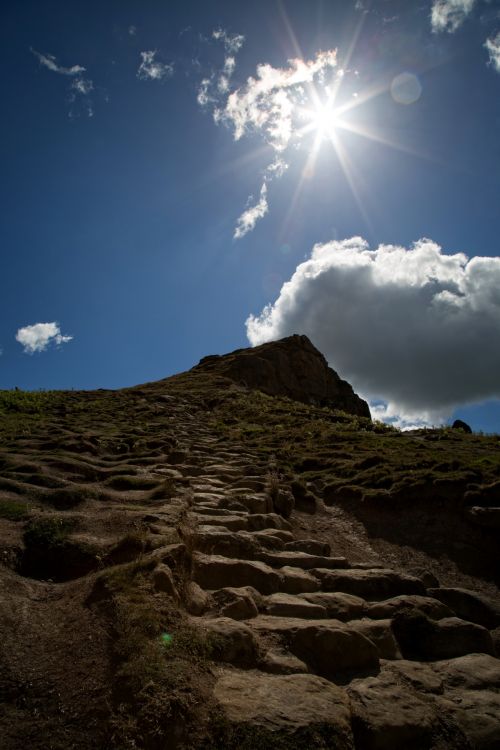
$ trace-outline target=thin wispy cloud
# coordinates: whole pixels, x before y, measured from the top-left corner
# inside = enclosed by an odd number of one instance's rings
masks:
[[[131,36],[135,36],[137,32],[137,29],[135,25],[130,25],[128,28],[128,34]]]
[[[74,65],[70,67],[65,67],[58,64],[56,57],[50,54],[42,54],[30,47],[31,52],[36,56],[42,66],[46,67],[53,72],[68,76],[78,76],[86,71],[85,67],[78,65]]]
[[[259,198],[258,202],[254,205],[249,207],[242,213],[238,219],[234,234],[234,239],[239,239],[246,235],[250,231],[254,228],[257,221],[267,214],[268,210],[267,193],[267,186],[265,181],[261,187]]]
[[[243,36],[230,37],[222,30],[213,31],[213,38],[223,41],[227,52],[222,71],[202,80],[198,92],[198,102],[202,107],[211,108],[215,123],[224,125],[231,130],[236,141],[250,134],[258,134],[275,153],[273,160],[264,170],[259,202],[243,212],[237,221],[234,237],[239,239],[247,234],[268,211],[267,184],[272,180],[281,176],[287,170],[290,151],[310,130],[311,108],[320,108],[323,104],[316,87],[319,86],[325,99],[332,95],[329,87],[342,72],[333,70],[337,67],[336,50],[320,52],[312,60],[292,59],[285,68],[276,68],[269,64],[257,65],[255,76],[249,77],[244,85],[231,89],[230,80],[236,65],[234,55],[243,43]]]
[[[453,34],[463,23],[472,11],[477,0],[434,0],[431,11],[431,24],[433,32],[440,32],[445,31]]]
[[[468,257],[464,254],[445,255],[436,243],[428,239],[419,240],[410,248],[382,244],[373,251],[360,236],[351,239],[315,245],[309,259],[299,265],[274,302],[246,321],[248,339],[253,346],[295,333],[306,334],[325,355],[333,368],[367,399],[376,402],[376,413],[401,425],[439,423],[445,421],[458,406],[500,397],[500,259],[496,257]]]
[[[70,105],[68,116],[72,119],[78,116],[82,113],[89,117],[93,117],[94,111],[93,104],[90,95],[94,88],[93,81],[83,75],[86,71],[86,68],[77,64],[70,67],[66,67],[58,64],[56,57],[50,54],[42,54],[30,47],[31,52],[39,61],[40,65],[57,74],[72,78],[68,91],[68,101]]]
[[[46,323],[38,323],[20,328],[17,332],[15,338],[22,346],[25,353],[32,354],[36,352],[42,352],[48,349],[52,345],[57,347],[72,340],[73,336],[61,334],[60,328],[58,322],[50,322]]]
[[[164,63],[157,59],[158,52],[154,50],[140,52],[141,62],[137,72],[137,78],[144,80],[161,81],[161,80],[172,76],[174,71],[174,66],[171,64]]]
[[[496,35],[492,37],[487,39],[484,45],[488,52],[489,56],[489,64],[493,66],[496,71],[500,73],[500,30]]]

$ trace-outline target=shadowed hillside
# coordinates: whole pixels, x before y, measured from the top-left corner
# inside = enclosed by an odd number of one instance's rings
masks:
[[[73,392],[0,392],[0,734],[4,750],[23,748],[201,748],[274,748],[494,748],[500,746],[500,600],[499,596],[500,438],[443,429],[403,433],[370,419],[367,405],[329,367],[305,336],[205,359],[190,371],[158,382],[118,391]]]

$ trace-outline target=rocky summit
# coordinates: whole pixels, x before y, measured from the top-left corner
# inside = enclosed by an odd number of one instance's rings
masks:
[[[368,404],[355,394],[350,384],[346,381],[341,379],[335,371],[329,367],[325,358],[305,335],[293,335],[279,341],[267,343],[254,348],[237,350],[230,354],[222,356],[212,355],[202,359],[196,369],[217,372],[246,387],[259,390],[272,396],[283,396],[309,404],[324,406],[369,418],[370,414]]]
[[[131,749],[218,750],[422,750],[490,750],[500,747],[500,438],[449,428],[403,432],[371,420],[366,406],[333,371],[305,337],[297,336],[203,361],[191,370],[158,382],[115,391],[0,392],[0,744],[2,750]]]

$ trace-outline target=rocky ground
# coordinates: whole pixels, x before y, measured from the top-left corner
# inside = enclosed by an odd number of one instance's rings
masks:
[[[500,459],[498,439],[437,430],[404,436],[360,417],[259,394],[205,366],[167,380],[125,391],[4,396],[0,456],[0,732],[2,748],[147,748],[238,749],[347,748],[388,749],[500,748],[500,609],[496,515]]]

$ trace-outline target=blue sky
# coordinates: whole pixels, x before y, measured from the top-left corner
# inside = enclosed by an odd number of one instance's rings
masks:
[[[296,0],[240,2],[83,2],[5,3],[2,27],[1,211],[0,388],[115,388],[161,378],[193,366],[200,358],[295,332],[308,334],[336,370],[375,404],[374,414],[403,425],[440,422],[461,415],[476,429],[500,431],[500,285],[499,232],[500,144],[500,8],[496,3],[478,0],[425,0],[421,2]]]

